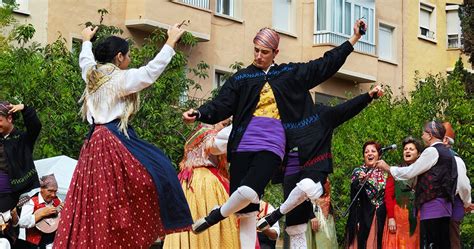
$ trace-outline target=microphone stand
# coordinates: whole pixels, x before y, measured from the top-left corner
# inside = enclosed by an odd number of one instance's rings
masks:
[[[369,178],[370,174],[372,174],[372,171],[376,168],[374,167],[369,169],[364,180],[363,180],[362,184],[358,184],[360,185],[360,187],[358,191],[354,197],[351,201],[350,205],[349,206],[343,214],[343,217],[346,217],[358,196],[364,187]],[[378,160],[381,160],[384,152],[381,152]]]

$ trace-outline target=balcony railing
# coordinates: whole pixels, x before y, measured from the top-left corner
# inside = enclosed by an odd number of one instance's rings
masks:
[[[181,95],[177,104],[178,106],[183,107],[191,107],[196,108],[204,104],[209,100],[190,96],[186,95]]]
[[[314,43],[317,44],[330,44],[337,45],[337,46],[343,43],[348,40],[349,37],[339,34],[331,32],[319,32],[315,34],[314,35]],[[359,40],[356,44],[354,48],[357,51],[369,54],[375,54],[375,45],[367,42],[368,41]]]
[[[178,2],[184,3],[190,5],[200,8],[205,9],[209,9],[209,0],[178,0]]]

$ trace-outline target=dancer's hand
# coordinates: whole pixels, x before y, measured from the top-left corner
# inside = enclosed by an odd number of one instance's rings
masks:
[[[194,122],[199,115],[196,115],[197,112],[198,114],[200,113],[193,109],[189,109],[189,110],[183,113],[182,117],[184,122],[189,124],[190,123]]]
[[[360,32],[359,28],[361,25],[366,27],[365,28],[366,32],[368,32],[368,27],[366,22],[362,19],[357,19],[355,23],[353,29],[353,34],[351,38],[350,36],[349,42],[354,46],[357,42],[362,36],[362,35]]]
[[[318,232],[319,230],[320,225],[319,222],[318,218],[314,218],[312,219],[311,220],[311,227],[314,232]]]
[[[396,231],[396,223],[394,218],[389,218],[388,223],[388,228],[390,233],[395,233]]]
[[[185,30],[180,28],[178,23],[177,23],[173,25],[173,26],[169,28],[167,32],[168,36],[168,40],[167,38],[166,44],[172,47],[176,46],[175,45],[181,37],[184,34]]]
[[[9,107],[10,109],[8,113],[11,114],[15,113],[16,112],[20,111],[24,109],[24,104],[11,105],[11,103]]]
[[[367,93],[373,98],[377,98],[380,97],[384,95],[384,91],[381,85],[377,85]]]
[[[90,26],[85,28],[84,28],[82,32],[83,41],[90,41],[97,31],[98,30],[98,26],[94,27]]]

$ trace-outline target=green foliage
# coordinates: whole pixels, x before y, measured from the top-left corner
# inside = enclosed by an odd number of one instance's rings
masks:
[[[461,36],[463,47],[463,52],[469,56],[469,62],[474,65],[474,2],[469,0],[464,2],[464,4],[460,6],[460,10],[459,14],[461,22],[462,34],[462,38]]]

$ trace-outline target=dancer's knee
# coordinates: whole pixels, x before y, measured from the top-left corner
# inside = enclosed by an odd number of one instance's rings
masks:
[[[303,191],[310,200],[314,200],[318,198],[322,195],[323,191],[323,190],[322,186],[320,182],[316,183],[311,179],[309,178],[304,178],[299,182],[297,183],[297,187]]]
[[[239,186],[241,187],[237,188],[236,192],[245,199],[255,204],[259,204],[259,197],[256,191],[255,191],[251,188],[247,186]]]

